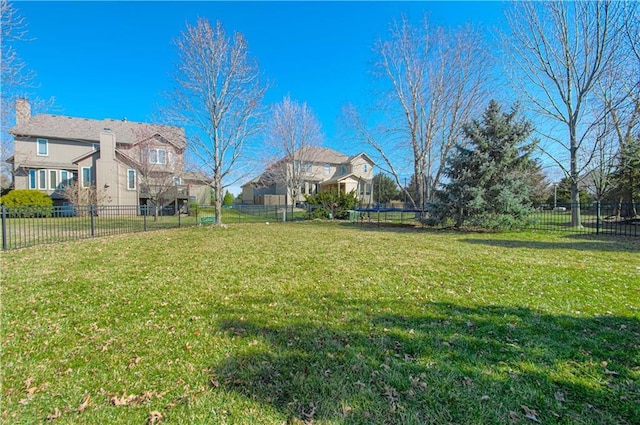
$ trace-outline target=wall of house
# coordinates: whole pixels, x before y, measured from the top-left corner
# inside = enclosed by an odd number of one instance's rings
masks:
[[[202,184],[192,184],[188,184],[188,189],[189,199],[195,198],[195,202],[196,202],[200,205],[210,205],[211,201],[210,186]]]
[[[373,178],[373,165],[365,158],[361,156],[358,156],[351,161],[351,173],[358,175],[361,179],[372,180]]]
[[[118,189],[117,198],[110,203],[113,205],[124,205],[128,206],[132,205],[139,206],[139,180],[136,172],[136,178],[135,189],[128,189],[128,173],[129,169],[133,169],[132,167],[117,161],[117,175],[113,182]]]
[[[58,168],[71,167],[74,159],[93,150],[94,142],[85,142],[46,138],[48,142],[48,153],[45,157],[37,154],[37,138],[33,137],[24,138],[16,136],[14,146],[14,156],[16,165],[25,163],[38,165],[42,163],[44,169],[47,164],[55,164],[59,166]]]
[[[82,155],[93,151],[93,144],[89,142],[83,142],[55,139],[46,139],[48,142],[48,153],[44,156],[37,155],[37,138],[31,137],[16,137],[14,140],[14,179],[15,189],[29,189],[29,169],[40,169],[47,170],[46,175],[46,190],[39,189],[54,197],[59,197],[62,186],[60,171],[77,172],[78,168],[72,161],[76,158]],[[57,170],[57,187],[51,188],[50,174],[50,170]]]

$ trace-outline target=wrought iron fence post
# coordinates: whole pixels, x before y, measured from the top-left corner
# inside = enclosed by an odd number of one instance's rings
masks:
[[[91,237],[95,237],[95,205],[90,205],[89,211],[90,215],[91,227]]]
[[[599,199],[596,204],[597,204],[596,219],[596,235],[598,235],[600,234],[600,230],[601,210],[601,204]]]
[[[181,214],[179,209],[177,210],[178,218],[178,228],[182,227],[181,226]]]
[[[1,207],[2,233],[2,247],[3,251],[8,249],[7,248],[7,233],[6,212],[6,208],[3,204]]]
[[[147,215],[148,209],[145,204],[145,207],[143,211],[143,231],[147,231]]]

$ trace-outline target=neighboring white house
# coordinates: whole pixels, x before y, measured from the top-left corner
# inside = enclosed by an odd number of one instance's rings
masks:
[[[374,161],[365,153],[349,156],[327,148],[313,147],[305,147],[303,152],[297,151],[292,155],[295,161],[288,161],[284,158],[278,161],[262,174],[242,186],[242,203],[247,204],[285,204],[289,205],[305,201],[305,195],[336,189],[348,193],[354,190],[361,202],[367,204],[372,203],[372,186]],[[286,173],[286,167],[293,167],[301,171],[300,178],[296,180],[299,185],[294,196],[284,177]]]

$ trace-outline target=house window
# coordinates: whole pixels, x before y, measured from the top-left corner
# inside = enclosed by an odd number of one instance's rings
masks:
[[[47,187],[46,182],[46,170],[38,170],[38,188],[42,190],[46,190]]]
[[[29,189],[37,189],[37,171],[32,169],[33,170],[29,170]]]
[[[330,175],[331,169],[331,165],[329,164],[325,164],[324,169],[324,175],[326,175],[326,176]]]
[[[182,183],[181,177],[177,176],[174,176],[173,179],[173,185],[176,186],[181,185]]]
[[[92,167],[82,167],[82,187],[90,187],[92,184]]]
[[[127,189],[130,190],[135,190],[136,188],[136,171],[133,169],[129,169],[127,172]]]
[[[149,149],[149,163],[154,164],[166,164],[166,150],[162,149]]]
[[[364,167],[364,173],[367,173],[368,171],[368,164],[364,164],[363,169]]]
[[[46,139],[37,139],[37,156],[48,156],[48,140]]]
[[[307,172],[311,172],[313,167],[313,163],[311,162],[305,162],[304,165],[304,171]]]
[[[366,195],[370,195],[371,193],[372,185],[368,183],[364,186],[366,187]]]
[[[341,167],[341,175],[346,175],[347,171],[347,167],[344,165],[342,166]]]
[[[63,186],[65,186],[69,184],[70,177],[70,173],[68,171],[64,170],[60,171],[60,184]]]
[[[56,190],[58,185],[58,170],[49,170],[49,186],[51,190]]]

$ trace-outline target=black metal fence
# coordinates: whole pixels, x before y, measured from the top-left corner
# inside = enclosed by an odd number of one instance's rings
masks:
[[[214,206],[199,206],[186,211],[176,211],[172,206],[157,209],[152,206],[84,206],[66,205],[57,207],[1,207],[2,250],[9,250],[45,244],[143,231],[201,225],[210,225],[219,221],[215,214]],[[222,222],[227,223],[276,222],[305,220],[309,215],[307,210],[282,206],[235,205],[222,210]]]
[[[572,212],[579,206],[570,204],[544,204],[536,205],[532,213],[524,220],[520,230],[559,231],[582,234],[601,234],[636,237],[640,236],[640,205],[629,203],[615,203],[592,202],[579,204],[580,225],[576,226],[572,219]],[[428,209],[424,211],[414,208],[410,205],[394,203],[395,204],[378,204],[362,206],[355,209],[349,217],[350,221],[363,224],[372,223],[376,225],[393,224],[404,224],[423,225],[428,217]]]
[[[586,234],[603,234],[636,237],[640,236],[640,206],[632,203],[616,203],[593,202],[578,204],[545,204],[537,205],[534,212],[530,215],[527,227],[534,230],[557,231],[563,231]],[[579,207],[580,226],[576,226],[572,219],[573,211]]]
[[[185,225],[196,225],[196,217],[191,217],[164,209],[148,208],[144,206],[84,206],[66,205],[58,207],[1,207],[2,249],[6,250],[27,247],[36,245],[135,232],[179,227]]]
[[[172,209],[157,209],[144,206],[79,206],[67,205],[60,207],[1,207],[2,250],[8,250],[43,244],[129,233],[188,226],[205,225],[218,221],[213,206],[200,206],[189,211],[176,212]],[[580,205],[581,226],[577,227],[572,224],[572,206],[562,204],[554,205],[537,205],[523,229],[591,234],[601,234],[636,237],[640,236],[640,216],[635,204],[605,203],[594,202]],[[294,208],[286,206],[235,205],[222,210],[222,221],[226,223],[279,222],[301,221],[313,218],[312,208]],[[379,204],[356,209],[348,212],[348,220],[356,223],[421,225],[426,214],[407,205],[385,205]]]

